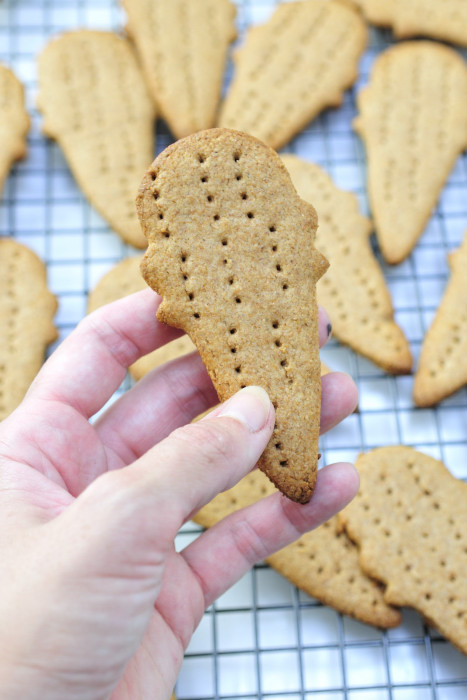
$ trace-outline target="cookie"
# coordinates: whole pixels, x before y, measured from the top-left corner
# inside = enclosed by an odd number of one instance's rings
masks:
[[[465,360],[467,353],[467,278],[465,273],[467,266],[467,231],[461,247],[449,255],[449,262],[451,270],[451,276],[433,321],[424,338],[414,382],[413,395],[415,404],[419,406],[430,406],[442,400],[456,391],[467,383],[467,368]]]
[[[361,570],[358,563],[358,549],[349,539],[345,533],[337,531],[337,518],[336,517],[314,530],[301,536],[297,541],[269,557],[267,563],[301,589],[311,596],[341,612],[364,622],[380,627],[394,627],[401,623],[401,617],[399,611],[385,603],[381,586],[365,575]],[[273,492],[274,488],[261,471],[255,470],[245,477],[233,488],[220,494],[192,518],[203,527],[210,527],[231,513],[252,504]]]
[[[391,264],[399,263],[409,255],[425,227],[445,182],[459,155],[467,145],[467,63],[454,49],[431,42],[404,42],[383,52],[374,63],[369,85],[358,94],[359,115],[353,124],[366,145],[368,168],[368,191],[377,236],[383,256]]]
[[[35,253],[25,246],[9,238],[0,238],[0,420],[6,418],[20,403],[42,364],[47,346],[57,338],[57,331],[52,321],[57,308],[56,297],[48,290],[45,266]]]
[[[360,566],[370,576],[386,584],[385,599],[388,604],[414,607],[447,638],[463,652],[467,654],[467,548],[466,543],[467,521],[467,484],[453,477],[442,463],[409,447],[397,446],[378,449],[358,457],[356,465],[361,479],[360,490],[356,498],[339,516],[351,538],[360,546]]]
[[[300,197],[313,203],[317,211],[319,223],[316,239],[316,246],[329,260],[330,268],[317,285],[318,302],[328,311],[332,322],[334,336],[390,373],[402,374],[411,372],[412,359],[409,345],[400,327],[395,323],[392,303],[382,271],[373,253],[369,238],[372,228],[371,222],[359,213],[357,200],[353,194],[338,189],[328,175],[318,166],[291,155],[284,155],[282,159],[292,177],[292,181]]]
[[[267,23],[250,29],[244,44],[235,55],[235,75],[221,110],[218,125],[250,133],[275,149],[279,149],[327,107],[335,107],[341,104],[343,91],[352,85],[357,77],[358,60],[366,45],[367,33],[365,25],[358,13],[349,5],[339,0],[305,0],[280,4]]]
[[[44,116],[43,127],[45,134],[57,140],[78,183],[85,195],[123,240],[138,248],[144,248],[146,243],[138,222],[134,202],[141,177],[154,156],[154,131],[155,109],[129,43],[116,35],[101,31],[81,30],[67,33],[49,43],[39,57],[39,77],[40,89],[38,105]]]
[[[362,10],[369,21],[379,26],[391,26],[396,37],[400,39],[405,39],[417,36],[423,36],[467,46],[467,6],[464,0],[433,0],[429,1],[425,0],[353,0]]]
[[[100,279],[96,286],[90,293],[88,299],[88,314],[101,306],[148,287],[140,274],[141,257],[135,256],[122,260]],[[196,349],[189,337],[185,335],[172,341],[150,353],[142,357],[129,367],[129,372],[136,381],[156,367],[171,360],[189,353]]]
[[[216,119],[223,81],[228,47],[236,37],[235,21],[236,7],[228,0],[169,0],[123,0],[128,19],[127,29],[135,43],[150,90],[161,116],[166,120],[173,134],[179,139],[197,131],[213,127]]]
[[[30,122],[25,106],[24,90],[21,83],[10,69],[0,64],[0,195],[5,180],[13,163],[26,155],[26,136],[29,130]]]
[[[316,283],[327,268],[327,260],[313,247],[317,222],[315,208],[299,198],[280,159],[273,150],[247,134],[225,129],[212,129],[193,135],[175,143],[158,156],[144,177],[137,200],[137,209],[149,245],[142,264],[143,275],[149,285],[163,297],[157,319],[187,331],[200,353],[222,402],[245,385],[260,385],[267,391],[276,408],[276,427],[259,464],[276,486],[294,501],[307,502],[311,497],[316,478],[321,394]]]

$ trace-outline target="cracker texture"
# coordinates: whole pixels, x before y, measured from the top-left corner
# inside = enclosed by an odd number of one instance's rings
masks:
[[[343,93],[357,79],[359,58],[366,45],[367,33],[365,24],[353,7],[339,0],[304,0],[300,2],[283,3],[276,9],[267,23],[250,29],[244,44],[236,53],[234,79],[221,110],[219,125],[250,133],[277,150],[301,130],[325,108],[340,106]]]
[[[100,307],[146,288],[148,287],[140,273],[141,256],[132,256],[119,262],[101,278],[90,294],[88,300],[88,314]],[[184,335],[140,358],[128,368],[131,375],[135,380],[139,380],[153,369],[165,363],[196,350],[194,345],[188,336]]]
[[[467,484],[453,477],[443,463],[409,447],[394,446],[381,448],[360,456],[356,463],[361,483],[357,497],[339,516],[349,535],[360,546],[360,565],[368,575],[386,584],[385,599],[388,604],[414,607],[448,639],[463,652],[467,654]]]
[[[221,92],[228,48],[231,42],[236,38],[235,19],[236,10],[234,4],[226,0],[139,0],[123,0],[128,19],[127,29],[135,43],[150,90],[160,113],[168,123],[174,135],[179,139],[197,131],[215,126]]]
[[[447,178],[457,158],[467,145],[467,63],[454,49],[428,41],[402,43],[385,51],[375,61],[368,86],[360,92],[357,99],[359,114],[354,123],[355,130],[361,135],[366,147],[368,166],[368,192],[377,235],[382,253],[387,262],[394,264],[399,263],[409,255],[425,227]]]
[[[255,384],[265,388],[276,408],[276,428],[259,464],[276,486],[294,500],[305,502],[311,498],[316,478],[321,395],[316,294],[316,283],[327,268],[327,260],[313,247],[317,222],[315,208],[299,198],[283,165],[274,151],[247,134],[225,129],[214,129],[199,133],[173,144],[156,159],[144,178],[138,195],[137,208],[149,246],[142,264],[142,273],[148,284],[163,297],[157,318],[188,332],[200,353],[222,402],[243,386]]]
[[[56,299],[47,286],[45,266],[35,253],[25,246],[9,238],[0,238],[0,420],[4,419],[19,405],[31,383],[42,365],[47,345],[57,338],[57,332],[52,320],[58,305]]]
[[[45,134],[57,140],[78,183],[85,195],[123,240],[138,248],[145,248],[145,242],[137,217],[134,202],[141,177],[154,156],[154,130],[155,108],[130,45],[127,41],[109,32],[85,30],[67,33],[51,41],[39,57],[39,77],[40,89],[38,105],[44,115],[43,128]]]
[[[297,541],[269,557],[267,563],[307,594],[343,613],[368,624],[380,627],[394,627],[401,623],[400,611],[384,603],[382,587],[364,574],[358,564],[359,551],[344,532],[338,532],[336,516],[318,528],[301,536]],[[243,478],[234,488],[220,494],[194,516],[196,523],[209,528],[231,513],[254,503],[274,492],[274,487],[260,471],[256,470]]]
[[[371,222],[359,213],[356,197],[337,188],[330,177],[318,166],[292,155],[283,155],[282,160],[290,174],[295,187],[302,198],[314,204],[318,214],[319,225],[316,238],[316,246],[329,259],[330,267],[317,286],[318,301],[328,312],[332,321],[334,336],[390,373],[404,374],[411,372],[412,360],[409,344],[401,328],[395,323],[392,302],[382,271],[373,253],[369,238],[372,228]]]
[[[431,406],[449,396],[467,383],[467,274],[467,233],[466,231],[461,247],[449,255],[449,262],[451,270],[451,276],[433,321],[424,338],[414,382],[413,396],[415,404],[419,406]]]
[[[3,185],[13,163],[26,155],[26,137],[31,123],[25,107],[24,89],[21,83],[12,71],[5,66],[0,64],[0,194],[3,189]]]

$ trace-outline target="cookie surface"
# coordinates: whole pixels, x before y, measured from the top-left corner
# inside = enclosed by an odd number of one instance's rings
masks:
[[[0,63],[0,195],[4,183],[12,164],[26,155],[26,137],[30,124],[30,120],[25,107],[24,89],[21,83],[10,69]]]
[[[449,256],[451,276],[433,321],[424,338],[414,382],[413,396],[415,404],[419,406],[430,406],[449,396],[467,383],[467,368],[465,360],[467,353],[467,231],[461,247]]]
[[[329,260],[330,268],[317,285],[318,302],[328,311],[332,322],[334,336],[374,362],[388,372],[398,374],[409,373],[413,364],[409,345],[400,327],[395,323],[392,303],[382,271],[372,251],[369,239],[372,228],[371,222],[359,213],[357,200],[353,194],[338,189],[327,174],[318,166],[292,155],[283,155],[282,160],[289,172],[299,195],[305,200],[313,203],[317,211],[319,223],[316,239],[316,246]]]
[[[214,127],[221,92],[228,48],[236,36],[235,21],[236,7],[228,0],[124,0],[123,4],[128,16],[128,30],[135,43],[151,93],[157,104],[160,112],[178,139],[200,130]]]
[[[40,89],[38,105],[44,116],[43,129],[47,135],[57,140],[78,183],[85,195],[123,240],[139,248],[145,247],[145,240],[138,223],[134,202],[141,177],[154,156],[154,131],[155,107],[149,95],[141,72],[128,42],[114,34],[101,31],[81,30],[67,33],[50,42],[39,57],[39,77]]]
[[[19,405],[31,383],[42,365],[47,345],[56,339],[57,332],[52,320],[58,305],[56,299],[47,286],[45,266],[32,250],[10,238],[0,238],[0,420],[4,419]]]
[[[276,9],[267,23],[250,29],[244,44],[236,53],[234,78],[222,107],[219,122],[220,126],[244,131],[253,135],[277,150],[302,129],[325,108],[340,105],[343,91],[352,85],[357,77],[357,64],[366,44],[367,34],[365,25],[358,13],[348,4],[335,0],[306,0],[282,4]]]
[[[276,428],[259,464],[276,486],[294,500],[305,502],[311,497],[316,478],[321,394],[316,295],[315,284],[327,268],[327,260],[315,249],[316,213],[312,206],[299,198],[283,165],[274,151],[247,134],[224,129],[212,129],[186,138],[170,146],[154,162],[143,180],[137,200],[138,213],[149,245],[141,268],[147,283],[163,297],[157,318],[186,331],[198,349],[222,402],[245,385],[257,384],[265,388],[276,407]]]
[[[344,532],[337,532],[337,518],[335,517],[318,528],[301,536],[297,541],[274,554],[267,559],[268,564],[309,595],[343,613],[370,624],[381,627],[393,627],[400,624],[401,618],[399,611],[384,602],[382,588],[363,573],[358,564],[358,549],[348,538]],[[274,492],[274,487],[258,469],[245,476],[234,488],[220,494],[194,516],[195,521],[205,527],[210,527],[234,511],[248,506]]]
[[[467,550],[466,543],[467,521],[467,484],[453,477],[442,463],[409,447],[396,446],[381,448],[360,456],[356,463],[360,476],[360,490],[353,502],[345,508],[339,516],[350,536],[360,546],[360,565],[367,574],[386,584],[385,599],[389,604],[414,607],[458,648],[467,654]]]
[[[396,37],[403,39],[419,36],[425,36],[467,46],[467,5],[464,0],[430,0],[368,0],[353,0],[362,10],[370,22],[382,26],[391,26]]]
[[[122,260],[101,278],[88,297],[88,314],[99,307],[146,288],[147,285],[141,275],[140,269],[141,259],[139,255]],[[146,374],[156,367],[178,357],[182,356],[196,349],[189,337],[185,335],[170,342],[147,355],[142,357],[129,367],[129,372],[135,380],[139,380]]]
[[[404,42],[383,52],[374,63],[369,84],[358,94],[359,115],[354,122],[355,130],[361,135],[366,147],[368,166],[368,190],[372,213],[381,250],[387,262],[394,264],[401,262],[412,250],[425,227],[445,182],[458,156],[467,145],[467,101],[463,98],[467,92],[467,64],[455,50],[432,42]]]

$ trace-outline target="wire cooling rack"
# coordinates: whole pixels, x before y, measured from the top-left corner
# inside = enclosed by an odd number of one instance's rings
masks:
[[[222,698],[226,700],[257,698],[297,700],[458,700],[467,699],[467,660],[414,612],[405,609],[401,627],[385,633],[347,618],[311,599],[263,563],[256,567],[207,611],[188,648],[176,688],[180,700]],[[36,108],[37,79],[36,56],[50,37],[60,32],[84,26],[120,31],[124,25],[124,15],[116,0],[4,0],[0,7],[0,60],[12,67],[25,85],[32,120],[28,158],[14,168],[4,188],[0,209],[0,236],[11,236],[35,250],[47,264],[50,287],[60,300],[56,319],[61,341],[85,314],[87,295],[101,276],[122,258],[133,253],[87,203],[70,174],[59,148],[40,134],[41,119]],[[434,409],[415,409],[411,399],[412,377],[391,377],[333,339],[322,354],[331,367],[347,371],[355,378],[360,390],[359,410],[321,440],[324,462],[355,459],[358,453],[381,445],[404,443],[442,459],[456,477],[467,479],[467,391],[463,389]],[[394,268],[382,264],[396,311],[396,319],[406,332],[416,361],[424,333],[430,323],[444,289],[448,273],[446,254],[459,245],[467,224],[467,154],[458,161],[421,240],[408,260]],[[285,149],[321,165],[341,188],[355,192],[363,212],[367,213],[364,150],[350,123],[355,115],[355,95],[366,82],[374,57],[394,41],[390,32],[371,30],[369,46],[362,59],[360,78],[339,109],[324,112]],[[239,42],[249,26],[265,21],[278,2],[274,0],[237,0]],[[199,535],[201,529],[189,522],[176,539],[179,550]],[[164,123],[157,124],[158,152],[173,140]],[[232,66],[228,65],[226,85],[231,78]],[[129,386],[128,378],[120,391]]]

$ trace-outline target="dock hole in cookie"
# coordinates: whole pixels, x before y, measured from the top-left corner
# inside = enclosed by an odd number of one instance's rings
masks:
[[[152,181],[155,181],[157,177],[157,173],[153,171],[150,174]]]
[[[282,290],[286,291],[286,289],[287,291],[289,287],[287,283],[284,283],[282,286]]]
[[[228,245],[228,241],[227,238],[223,238],[225,239],[222,239],[221,243],[223,246],[227,246]]]
[[[239,374],[241,373],[241,365],[239,365],[234,368],[236,373]]]
[[[288,465],[288,460],[281,460],[279,463],[280,466],[283,467],[287,467]]]
[[[153,192],[153,196],[154,200],[158,200],[159,198],[159,192],[158,190],[154,190]]]
[[[197,312],[196,311],[193,315],[193,316],[195,319],[199,319],[200,318],[200,314]]]
[[[250,212],[247,213],[247,217],[250,219],[253,219],[254,217],[254,213],[250,211]]]
[[[188,295],[188,299],[191,301],[193,301],[194,298],[194,294],[191,292],[189,292]]]
[[[277,252],[278,247],[277,245],[273,245],[271,249],[272,251],[273,252]]]
[[[231,328],[229,331],[231,335],[235,334],[237,331],[238,330],[234,327],[235,328]]]
[[[236,303],[239,304],[240,304],[242,300],[241,299],[240,297],[236,297],[235,300]]]
[[[246,192],[242,192],[241,195],[241,199],[243,200],[247,200],[248,198],[248,194]]]
[[[240,173],[239,173],[235,176],[237,181],[241,181],[243,177],[244,176]]]
[[[276,271],[280,272],[281,270],[282,272],[282,268],[280,264],[276,264]]]
[[[200,178],[201,182],[204,183],[208,182],[208,177],[205,175]]]
[[[274,225],[270,225],[272,226],[269,226],[269,232],[273,233],[276,232],[276,227]]]
[[[236,150],[233,154],[233,158],[234,162],[238,162],[239,161],[241,156],[241,152],[237,151]]]
[[[203,164],[205,161],[205,156],[202,154],[198,153],[198,160],[200,164]]]
[[[207,195],[206,199],[210,204],[213,200],[213,196],[211,195]]]
[[[213,217],[213,219],[214,221],[218,221],[220,219],[220,215],[216,213]]]

